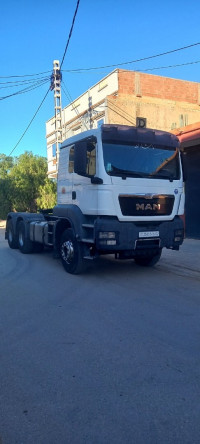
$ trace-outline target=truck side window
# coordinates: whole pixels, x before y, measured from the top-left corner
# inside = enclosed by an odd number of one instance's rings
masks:
[[[69,156],[69,162],[68,169],[69,173],[73,173],[74,171],[74,147],[73,145],[70,149]]]
[[[85,176],[94,176],[96,172],[96,146],[94,142],[88,141],[87,146],[87,161],[86,172]],[[73,145],[70,149],[69,154],[69,164],[68,169],[69,173],[73,173],[74,171],[74,147]]]
[[[91,142],[89,142],[87,146],[87,169],[86,174],[89,176],[94,176],[96,173],[96,148],[95,143]]]

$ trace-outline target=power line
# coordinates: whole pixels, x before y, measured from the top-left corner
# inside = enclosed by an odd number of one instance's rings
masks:
[[[31,125],[33,121],[38,113],[48,94],[50,89],[49,87],[42,101],[37,109],[35,113],[25,130],[20,138],[17,143],[12,150],[9,155],[10,156],[19,144],[23,138],[27,131]]]
[[[70,70],[65,70],[65,72],[75,72],[86,71],[103,69],[108,68],[116,67],[129,64],[135,63],[155,58],[173,53],[187,49],[195,46],[200,45],[200,42],[198,42],[193,44],[178,48],[161,53],[142,58],[116,64],[106,65],[98,67],[83,68],[79,68]]]
[[[80,116],[80,114],[77,108],[74,106],[72,97],[71,96],[64,82],[63,80],[63,83],[65,87],[65,89],[64,88],[62,85],[62,89],[70,103],[71,100],[71,105],[73,109],[79,118]],[[87,131],[88,129],[88,128],[85,122],[84,121],[83,119],[83,123],[86,129]],[[66,89],[66,92],[65,90]]]
[[[0,82],[0,85],[7,85],[5,86],[0,86],[0,89],[10,88],[27,84],[35,84],[37,82],[44,80],[49,80],[49,76],[45,76],[45,77],[36,78],[32,79],[28,79],[12,81]]]
[[[134,69],[134,72],[146,72],[155,70],[164,69],[180,67],[189,65],[196,64],[200,63],[200,60],[195,60],[197,61],[188,62],[180,64],[176,64],[172,65],[162,66],[150,68],[142,69]],[[77,71],[72,73],[77,74],[85,74],[89,73],[89,71],[85,72]],[[122,72],[131,72],[131,70],[129,69],[123,69]],[[107,74],[107,71],[101,71],[102,74]],[[61,71],[63,72],[67,72],[69,73],[71,71],[63,70]]]
[[[77,0],[77,3],[75,11],[73,18],[71,27],[68,38],[67,42],[63,56],[60,66],[60,68],[62,67],[65,57],[68,47],[72,34],[75,21],[78,10],[79,5],[80,1],[81,0]]]
[[[200,60],[198,60],[196,61],[190,62],[179,64],[165,66],[150,68],[142,70],[143,71],[149,71],[163,69],[178,67],[185,66],[189,65],[196,64],[200,63]],[[137,69],[136,71],[138,71]]]
[[[42,72],[40,73],[30,74],[18,75],[4,76],[0,76],[0,78],[19,78],[30,77],[46,74],[51,73],[50,69],[49,71]]]
[[[26,93],[38,88],[43,85],[47,83],[49,81],[45,80],[47,81],[42,81],[38,84],[34,86],[29,86],[23,89],[11,94],[4,96],[0,97],[0,100],[4,100],[11,97],[22,94]]]

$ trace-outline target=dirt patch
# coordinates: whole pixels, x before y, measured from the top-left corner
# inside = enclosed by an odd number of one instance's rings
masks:
[[[0,228],[5,228],[6,226],[6,221],[4,220],[0,220]],[[1,444],[1,441],[0,443]]]

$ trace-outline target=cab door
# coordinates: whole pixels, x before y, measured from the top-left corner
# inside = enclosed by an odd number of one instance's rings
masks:
[[[91,177],[94,177],[96,173],[96,157],[97,143],[93,139],[89,138],[84,141],[84,149],[81,141],[75,144],[73,154],[71,151],[71,158],[75,156],[75,150],[79,151],[83,149],[85,154],[82,158],[82,165],[80,165],[79,172],[74,172],[74,167],[73,170],[72,193],[72,203],[78,206],[81,210],[83,214],[97,214],[98,204],[98,185],[91,182]]]

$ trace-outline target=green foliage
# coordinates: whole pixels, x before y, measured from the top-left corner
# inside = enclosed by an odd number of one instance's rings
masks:
[[[51,180],[47,178],[46,177],[44,185],[41,185],[39,188],[39,196],[37,199],[37,204],[40,209],[48,209],[53,208],[56,204],[56,190],[57,188],[56,183]]]
[[[2,179],[0,177],[0,219],[6,219],[8,212],[10,212],[12,209],[11,188],[12,189],[10,178]]]
[[[8,157],[3,154],[0,154],[0,218],[4,219],[9,211],[25,211],[36,212],[38,208],[44,208],[45,206],[50,207],[54,206],[56,201],[56,185],[47,178],[47,163],[46,159],[40,156],[36,156],[30,152],[26,152],[17,158]]]
[[[14,162],[13,158],[5,155],[6,154],[0,154],[0,179],[4,179],[7,178],[9,173],[13,166]]]
[[[11,196],[12,192],[12,181],[10,177],[10,170],[12,169],[14,162],[13,158],[7,156],[3,154],[0,154],[0,219],[5,219],[8,212],[11,211],[12,207],[12,200]]]
[[[26,152],[20,156],[15,164],[11,170],[10,174],[14,186],[12,203],[16,211],[24,211],[37,212],[37,207],[36,200],[39,195],[39,187],[44,184],[46,178],[47,172],[47,162],[45,158],[39,156],[35,156],[30,152]]]

